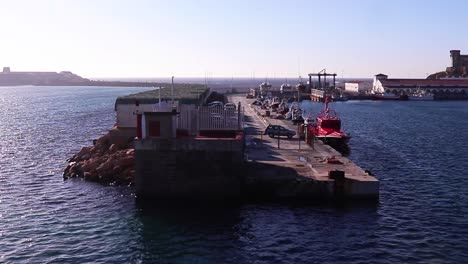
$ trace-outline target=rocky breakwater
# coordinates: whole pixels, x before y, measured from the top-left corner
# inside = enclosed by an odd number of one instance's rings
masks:
[[[69,164],[64,171],[63,175],[64,179],[81,177],[86,180],[104,183],[120,184],[121,185],[133,184],[135,172],[134,167],[135,163],[134,152],[134,137],[114,127],[110,132],[98,139],[93,141],[93,146],[89,147],[83,147],[78,153],[68,160]]]

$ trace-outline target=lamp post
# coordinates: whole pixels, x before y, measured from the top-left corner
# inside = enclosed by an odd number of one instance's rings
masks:
[[[171,85],[171,99],[172,107],[174,107],[174,96],[173,91],[174,93],[173,89],[174,83],[174,76],[172,76]]]
[[[159,105],[158,106],[160,112],[161,110],[161,91],[162,87],[160,85],[158,90],[159,96]]]

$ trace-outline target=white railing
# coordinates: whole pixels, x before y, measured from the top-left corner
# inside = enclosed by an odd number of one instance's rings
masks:
[[[180,129],[186,130],[188,131],[190,135],[195,135],[197,132],[197,112],[199,112],[195,109],[183,109],[177,117],[177,128]]]
[[[222,106],[216,107],[201,106],[203,107],[199,107],[197,114],[198,124],[197,130],[241,130],[243,127],[243,115],[242,110],[230,109],[224,109]]]

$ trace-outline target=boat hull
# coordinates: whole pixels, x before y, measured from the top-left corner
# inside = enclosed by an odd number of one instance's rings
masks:
[[[346,156],[347,155],[350,153],[350,149],[348,143],[348,142],[350,139],[350,137],[343,137],[339,138],[335,137],[316,137],[320,140],[325,144],[329,145],[331,147],[341,153],[341,154]]]
[[[349,141],[351,137],[347,136],[339,137],[334,137],[320,136],[316,136],[316,138],[321,140],[326,143],[344,144],[347,144]]]
[[[432,96],[410,96],[407,98],[411,101],[433,101],[434,99],[434,97]]]
[[[395,95],[373,95],[372,98],[372,100],[383,101],[406,101],[408,100],[408,96],[402,95],[401,96]]]

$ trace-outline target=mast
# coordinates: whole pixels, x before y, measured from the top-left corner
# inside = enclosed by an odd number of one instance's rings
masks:
[[[325,118],[329,118],[329,109],[328,107],[330,98],[331,97],[327,96],[325,98],[325,103],[324,110]]]

